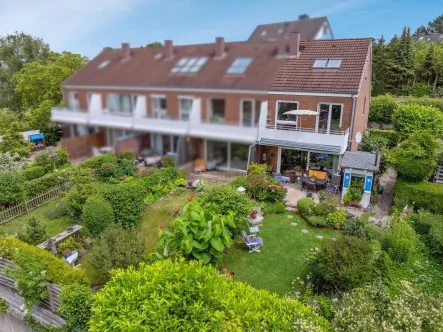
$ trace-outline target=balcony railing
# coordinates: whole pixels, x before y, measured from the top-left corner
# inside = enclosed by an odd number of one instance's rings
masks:
[[[307,128],[303,128],[299,126],[286,124],[280,124],[276,123],[274,124],[268,124],[266,125],[266,129],[270,129],[285,130],[301,132],[308,133],[324,134],[329,135],[336,135],[343,136],[349,133],[349,127],[347,130],[343,131],[333,130],[321,129]]]

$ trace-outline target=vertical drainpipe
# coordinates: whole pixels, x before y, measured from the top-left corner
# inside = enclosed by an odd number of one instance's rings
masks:
[[[353,99],[353,103],[351,117],[351,124],[349,134],[349,143],[348,147],[350,148],[350,147],[352,140],[353,136],[354,122],[355,112],[356,100],[357,96],[353,95],[352,97]]]
[[[248,173],[250,163],[251,151],[255,146],[257,144],[253,143],[255,144],[251,144],[249,148],[248,155],[248,159],[247,168],[246,172]]]

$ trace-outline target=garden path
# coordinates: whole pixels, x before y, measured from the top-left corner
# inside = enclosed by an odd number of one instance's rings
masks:
[[[394,194],[393,188],[395,184],[397,178],[397,174],[394,169],[390,168],[380,177],[380,184],[383,186],[384,190],[378,202],[374,208],[375,215],[379,219],[389,215],[389,209],[392,203],[393,198]]]

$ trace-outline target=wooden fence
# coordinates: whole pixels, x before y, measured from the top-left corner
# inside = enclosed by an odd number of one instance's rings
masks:
[[[69,189],[69,186],[63,185],[52,189],[42,194],[33,197],[27,200],[22,203],[12,207],[0,212],[0,224],[4,223],[13,219],[50,201],[57,198],[65,191]]]

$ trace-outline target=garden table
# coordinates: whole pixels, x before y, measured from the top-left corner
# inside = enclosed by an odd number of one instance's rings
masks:
[[[305,185],[314,185],[314,191],[317,191],[317,187],[320,186],[324,186],[326,183],[326,181],[321,179],[317,179],[314,181],[309,177],[303,176],[299,178],[302,183],[302,190],[304,189]]]

